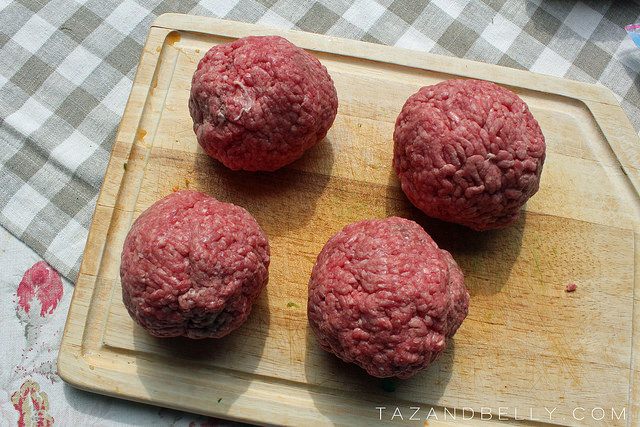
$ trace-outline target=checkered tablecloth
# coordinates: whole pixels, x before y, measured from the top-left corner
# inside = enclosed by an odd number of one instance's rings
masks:
[[[88,229],[115,136],[149,27],[159,14],[174,11],[286,27],[455,56],[605,85],[615,93],[636,129],[640,129],[640,54],[623,27],[640,19],[640,6],[633,2],[602,1],[584,2],[460,1],[441,0],[427,1],[257,1],[251,0],[229,1],[89,1],[82,3],[63,1],[25,1],[4,2],[0,18],[0,136],[4,144],[0,157],[0,224],[44,257],[56,270],[73,281],[77,276]]]
[[[640,20],[639,1],[463,0],[202,0],[134,0],[116,1],[24,0],[0,2],[0,224],[20,242],[35,252],[27,257],[42,258],[63,276],[66,290],[59,306],[67,305],[72,291],[66,288],[76,279],[97,197],[147,33],[154,19],[164,12],[179,12],[302,30],[447,55],[605,85],[615,94],[636,130],[640,130],[640,51],[623,28]],[[52,380],[48,399],[59,399],[67,406],[50,416],[65,425],[80,413],[105,424],[129,423],[117,410],[86,414],[92,403],[89,397],[80,397]],[[13,399],[15,389],[28,384],[25,376],[1,377],[8,397],[1,400],[0,417],[15,422],[21,412]],[[2,279],[2,305],[5,315],[9,306],[14,311],[2,317],[3,326],[14,318],[19,278],[13,273]],[[167,413],[130,406],[138,423],[171,424]],[[0,270],[27,268],[18,262],[1,259]],[[41,379],[36,368],[29,378],[42,386],[49,381]],[[65,312],[58,308],[59,314],[53,330],[62,328]],[[85,403],[69,403],[73,398]]]

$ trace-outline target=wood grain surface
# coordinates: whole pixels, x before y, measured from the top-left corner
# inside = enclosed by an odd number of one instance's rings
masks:
[[[637,294],[639,252],[635,244],[639,229],[640,141],[612,94],[602,87],[458,59],[331,37],[198,17],[171,14],[161,16],[151,28],[112,154],[95,213],[58,360],[60,375],[72,385],[95,392],[209,415],[263,424],[292,425],[461,424],[492,424],[625,425],[639,423],[637,336]],[[306,323],[307,281],[318,251],[332,234],[354,220],[400,216],[418,221],[460,263],[471,297],[469,314],[440,361],[409,380],[381,381],[321,350]],[[427,218],[407,201],[391,168],[393,123],[407,97],[423,86],[451,78],[490,79],[515,91],[529,104],[547,139],[547,156],[539,191],[527,204],[519,221],[505,230],[478,232]],[[244,207],[255,217],[268,235],[272,252],[270,281],[242,328],[220,340],[155,339],[133,323],[120,300],[119,259],[124,238],[133,220],[152,203],[175,190],[191,188]],[[211,46],[251,34],[280,34],[317,56],[327,67],[338,89],[339,113],[327,138],[294,163],[274,173],[232,172],[205,154],[197,144],[187,106],[191,77],[200,58]],[[578,285],[575,292],[564,291],[569,282]]]

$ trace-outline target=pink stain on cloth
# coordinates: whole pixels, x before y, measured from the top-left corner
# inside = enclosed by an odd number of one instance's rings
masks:
[[[57,306],[63,294],[63,287],[61,277],[46,262],[40,261],[26,271],[17,289],[18,303],[18,309],[23,309],[26,313],[33,314],[29,311],[36,305],[40,305],[40,317],[44,317],[48,314],[52,313]]]

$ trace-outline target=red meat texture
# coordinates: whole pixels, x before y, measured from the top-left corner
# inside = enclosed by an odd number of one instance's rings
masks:
[[[309,322],[322,348],[334,354],[346,362],[352,362],[364,368],[371,376],[408,378],[422,370],[438,359],[445,349],[447,340],[455,334],[468,312],[469,295],[464,283],[463,273],[449,252],[440,249],[428,234],[417,223],[403,218],[393,217],[385,219],[366,220],[349,224],[329,239],[321,251],[313,268],[309,284],[308,305]]]
[[[196,191],[190,190],[173,193],[155,203],[137,218],[125,239],[120,268],[123,301],[131,317],[148,332],[159,337],[219,338],[239,327],[247,318],[255,301],[268,282],[268,268],[270,260],[270,249],[266,236],[254,218],[244,208],[220,201]]]
[[[469,80],[448,80],[432,86],[424,87],[408,98],[396,121],[394,136],[394,154],[393,165],[405,194],[415,206],[431,217],[464,225],[476,230],[505,228],[519,218],[521,208],[538,189],[545,156],[545,139],[538,123],[523,100],[510,90],[487,81]]]
[[[305,151],[319,142],[325,137],[336,116],[338,103],[337,93],[332,80],[326,69],[317,58],[280,36],[248,36],[230,43],[214,46],[202,58],[193,76],[189,102],[189,109],[194,123],[193,127],[199,143],[206,152],[232,170],[273,171],[300,158]]]

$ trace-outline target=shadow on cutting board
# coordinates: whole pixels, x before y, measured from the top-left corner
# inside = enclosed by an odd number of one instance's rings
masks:
[[[520,217],[515,223],[504,229],[478,232],[463,226],[431,218],[426,215],[412,204],[401,190],[399,182],[393,170],[390,175],[387,191],[387,216],[397,216],[406,218],[414,221],[421,225],[440,247],[450,252],[464,273],[466,286],[472,299],[477,295],[489,296],[500,292],[509,279],[510,273],[520,254],[524,229],[526,221],[526,211],[521,211]]]
[[[222,338],[192,339],[182,337],[170,338],[157,338],[152,336],[137,325],[134,326],[134,345],[137,356],[136,365],[138,376],[142,384],[146,389],[150,398],[154,400],[161,388],[169,387],[173,389],[172,393],[184,396],[187,400],[195,396],[207,396],[207,407],[224,417],[224,413],[244,391],[250,382],[242,381],[242,376],[249,377],[259,365],[263,354],[270,323],[268,292],[262,292],[253,306],[247,321],[238,328]],[[233,379],[232,391],[225,390],[225,384],[217,384],[211,381],[210,372]],[[158,365],[163,369],[164,377],[158,374],[157,369]],[[152,371],[154,375],[144,375]]]
[[[216,160],[210,157],[200,148],[194,163],[194,183],[197,189],[221,201],[233,203],[246,209],[254,216],[269,238],[286,235],[292,231],[303,229],[313,216],[318,202],[329,181],[334,160],[334,154],[328,137],[305,152],[301,158],[290,164],[272,172],[232,171]]]
[[[445,393],[452,375],[455,350],[455,337],[447,341],[447,348],[440,358],[424,370],[404,381],[395,377],[382,379],[371,376],[363,369],[352,363],[347,363],[321,348],[311,327],[307,323],[305,373],[315,407],[335,425],[344,420],[344,414],[340,414],[340,407],[357,406],[358,413],[350,414],[358,424],[363,425],[382,422],[380,418],[389,421],[395,407],[401,407],[408,411],[407,402],[422,402],[424,409],[431,404],[439,401],[440,397]],[[380,407],[387,407],[387,412],[380,413]]]
[[[148,423],[152,419],[179,422],[177,421],[190,422],[198,426],[203,425],[211,421],[209,417],[185,413],[178,410],[157,407],[132,401],[128,401],[102,394],[98,399],[95,393],[85,391],[64,383],[63,388],[65,403],[79,413],[91,417],[101,418],[104,424],[112,423],[116,425],[142,425],[134,423],[146,419]],[[224,427],[232,427],[237,425],[230,423]]]

